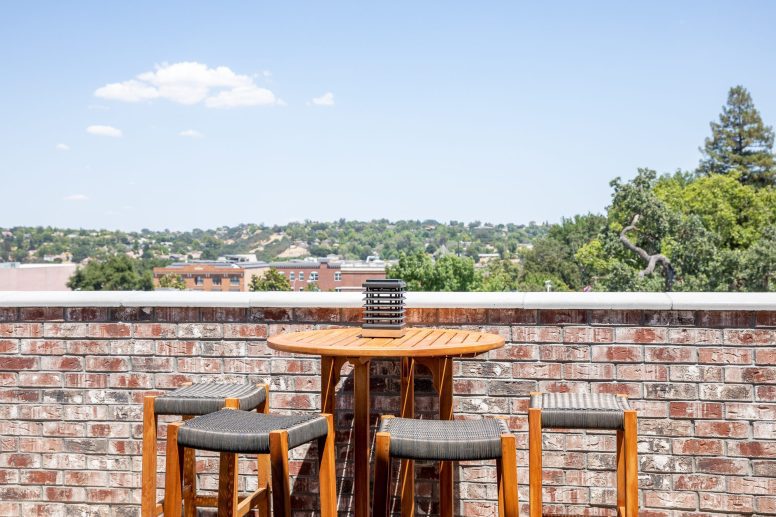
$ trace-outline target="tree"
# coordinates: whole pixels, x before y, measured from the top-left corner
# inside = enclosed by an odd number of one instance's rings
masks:
[[[168,273],[159,278],[159,287],[161,288],[170,289],[185,290],[186,286],[184,280],[180,275],[176,275],[172,273]]]
[[[83,267],[79,267],[68,281],[67,286],[73,290],[93,291],[102,290],[117,290],[121,291],[132,290],[153,290],[153,282],[151,272],[143,267],[142,263],[125,255],[115,255],[104,261],[93,260]]]
[[[272,267],[261,276],[253,276],[250,281],[249,288],[250,291],[291,291],[291,286],[288,278]]]
[[[403,253],[397,265],[387,268],[386,273],[387,278],[399,278],[406,282],[408,291],[473,291],[480,290],[482,285],[482,277],[474,270],[474,261],[468,257],[460,257],[450,254],[441,257],[434,262],[428,254],[421,251],[408,255]]]
[[[741,172],[741,181],[746,184],[761,186],[774,185],[776,181],[775,161],[772,152],[774,134],[771,126],[765,126],[758,111],[755,107],[749,92],[743,86],[734,86],[728,93],[727,105],[723,106],[718,122],[710,122],[712,135],[706,139],[702,151],[704,155],[698,170],[700,175],[725,174],[735,170]]]
[[[386,277],[400,279],[404,280],[409,291],[420,291],[431,290],[432,278],[434,268],[434,264],[430,256],[424,252],[420,251],[411,254],[401,253],[398,264],[386,268]]]

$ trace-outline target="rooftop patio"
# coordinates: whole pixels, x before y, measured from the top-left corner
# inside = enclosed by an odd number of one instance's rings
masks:
[[[409,325],[482,330],[504,336],[507,346],[475,358],[454,361],[454,411],[457,417],[504,416],[517,437],[520,515],[527,515],[528,488],[527,419],[528,394],[533,391],[569,391],[627,394],[638,411],[639,492],[641,516],[776,515],[776,294],[701,293],[407,293]],[[171,292],[20,293],[0,292],[0,515],[139,515],[143,396],[179,387],[189,381],[224,380],[267,382],[271,387],[270,406],[276,413],[320,410],[320,358],[276,352],[267,347],[266,337],[283,332],[360,324],[361,293],[217,293]],[[544,432],[545,513],[611,515],[616,500],[613,432]],[[491,462],[460,463],[455,475],[456,514],[488,516],[496,514],[495,465]],[[337,492],[340,515],[349,515],[352,505],[352,376],[347,365],[337,388]],[[374,424],[380,414],[398,414],[400,384],[398,361],[388,359],[371,362],[371,399]],[[313,515],[318,504],[317,476],[312,475],[317,453],[304,447],[293,451],[292,503],[301,515]],[[435,465],[417,463],[417,514],[432,515],[438,513]],[[415,410],[422,417],[437,418],[438,404],[428,372],[418,369]],[[211,454],[199,455],[200,486],[206,491],[217,488],[217,458]],[[241,485],[256,488],[256,462],[243,461]],[[160,462],[159,485],[163,484],[164,461]]]

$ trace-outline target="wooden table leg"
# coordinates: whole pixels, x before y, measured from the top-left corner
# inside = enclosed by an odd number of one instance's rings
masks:
[[[401,460],[399,479],[399,484],[401,492],[401,513],[403,517],[414,517],[415,513],[415,494],[414,461],[410,460]],[[401,359],[401,407],[400,416],[403,418],[414,418],[414,381],[415,359],[405,357]]]
[[[335,389],[340,377],[340,372],[342,364],[342,360],[335,357],[322,356],[321,369],[321,412],[334,415],[335,411]]]
[[[443,358],[438,360],[438,379],[437,383],[439,396],[440,420],[453,420],[453,381],[452,370],[453,362],[451,358]],[[455,462],[440,462],[440,516],[445,517],[452,517],[454,505],[453,495],[454,475]]]
[[[370,501],[370,466],[369,462],[370,442],[370,359],[358,359],[353,361],[354,367],[354,462],[354,508],[356,517],[369,517]]]

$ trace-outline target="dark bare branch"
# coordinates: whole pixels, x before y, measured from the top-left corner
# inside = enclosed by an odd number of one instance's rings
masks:
[[[674,275],[674,269],[669,259],[664,254],[655,254],[651,255],[641,248],[632,243],[628,238],[627,233],[637,229],[636,226],[640,218],[640,214],[636,214],[629,225],[623,228],[619,237],[624,246],[638,255],[643,260],[647,263],[646,268],[639,272],[639,276],[642,277],[653,273],[657,264],[660,263],[665,271],[666,289],[670,290],[673,283]]]

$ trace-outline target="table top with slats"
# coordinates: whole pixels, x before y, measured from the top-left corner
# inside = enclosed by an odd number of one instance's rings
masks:
[[[475,355],[504,346],[504,338],[496,334],[461,330],[426,328],[408,328],[404,336],[400,338],[384,338],[362,337],[360,328],[346,328],[306,331],[275,335],[268,338],[269,347],[275,350],[296,353],[328,356],[351,357],[447,357],[467,355]]]

